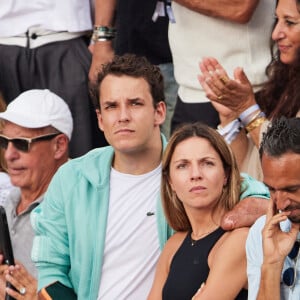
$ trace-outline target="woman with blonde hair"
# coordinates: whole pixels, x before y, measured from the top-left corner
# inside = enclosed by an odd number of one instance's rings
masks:
[[[159,260],[153,285],[148,300],[169,299],[175,300],[194,299],[247,299],[247,285],[245,245],[248,229],[242,228],[226,233],[220,226],[222,216],[234,206],[239,200],[242,181],[234,156],[221,135],[211,128],[199,123],[186,125],[176,130],[170,139],[163,157],[162,168],[162,182],[161,187],[163,208],[169,224],[176,232],[167,242]],[[201,285],[201,289],[196,293]]]

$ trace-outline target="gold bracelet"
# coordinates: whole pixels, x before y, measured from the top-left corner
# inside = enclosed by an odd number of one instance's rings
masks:
[[[258,127],[267,120],[265,117],[259,117],[253,120],[246,126],[245,127],[245,128],[248,133],[252,131],[253,130]]]
[[[261,117],[260,115],[262,112],[260,109],[257,111],[252,115],[250,115],[250,120],[245,121],[247,122],[244,121],[244,124],[242,125],[246,126],[256,119],[256,118]]]

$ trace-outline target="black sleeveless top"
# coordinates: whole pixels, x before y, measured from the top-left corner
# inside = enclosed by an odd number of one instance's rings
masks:
[[[222,228],[218,228],[213,232],[205,237],[197,241],[192,244],[191,233],[188,233],[182,244],[175,254],[172,260],[169,273],[162,292],[162,300],[190,300],[195,294],[203,282],[206,282],[209,273],[208,258],[209,254],[212,248],[219,239],[225,232]],[[242,289],[241,291],[235,299],[242,300],[247,300],[248,293],[247,290]],[[221,291],[215,291],[219,293]]]

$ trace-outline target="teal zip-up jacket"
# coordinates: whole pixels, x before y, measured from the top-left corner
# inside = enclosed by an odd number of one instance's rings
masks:
[[[53,178],[43,201],[31,214],[31,220],[33,228],[36,233],[34,240],[32,252],[32,258],[38,269],[38,280],[39,290],[57,281],[75,290],[79,300],[96,300],[98,294],[102,268],[109,201],[109,183],[111,166],[114,153],[113,148],[109,146],[93,150],[84,156],[71,160],[60,168]],[[172,233],[164,218],[159,195],[157,195],[157,210],[156,214],[159,240],[161,249]],[[268,189],[262,184],[245,175],[244,185],[247,187],[241,196],[242,199],[250,195],[264,197],[268,197]],[[162,137],[164,149],[167,141]]]
[[[51,181],[44,200],[31,214],[31,222],[36,235],[33,242],[32,257],[38,269],[38,280],[39,290],[58,280],[66,286],[74,289],[79,299],[90,300],[97,299],[102,268],[109,201],[110,173],[114,151],[112,147],[108,146],[90,151],[89,153],[79,158],[71,160],[60,168]],[[164,218],[159,195],[157,195],[157,210],[156,215],[158,230],[159,242],[161,249],[172,232]],[[162,135],[163,149],[166,145],[166,140]]]

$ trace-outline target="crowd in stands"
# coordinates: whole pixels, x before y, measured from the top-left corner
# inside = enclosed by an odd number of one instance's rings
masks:
[[[128,299],[169,300],[241,299],[260,300],[299,299],[300,205],[300,0],[257,0],[251,1],[141,0],[57,0],[33,1],[9,0],[0,2],[0,204],[5,210],[14,259],[9,265],[4,250],[7,244],[0,240],[0,299],[34,300],[63,299],[95,300]]]

